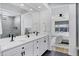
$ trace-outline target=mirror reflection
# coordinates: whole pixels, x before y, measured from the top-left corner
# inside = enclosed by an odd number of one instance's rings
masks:
[[[9,16],[9,12],[5,11],[7,10],[2,10],[1,8],[0,18],[2,27],[2,34],[0,36],[1,38],[10,37],[12,35],[17,36],[21,35],[21,25],[20,21],[21,21],[20,15],[16,15],[16,16],[10,14]]]

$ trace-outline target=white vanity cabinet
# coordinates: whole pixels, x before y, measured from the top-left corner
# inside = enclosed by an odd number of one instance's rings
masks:
[[[5,56],[33,56],[33,42],[28,42],[30,43],[27,43],[23,45],[16,47],[13,48],[2,52],[2,55]]]
[[[48,48],[48,40],[47,36],[45,37],[43,37],[35,41],[34,42],[34,56],[41,56]]]
[[[41,56],[47,49],[48,51],[48,36],[43,36],[45,37],[41,37],[36,39],[32,41],[27,42],[15,47],[11,48],[8,49],[1,52],[1,55],[4,56]]]

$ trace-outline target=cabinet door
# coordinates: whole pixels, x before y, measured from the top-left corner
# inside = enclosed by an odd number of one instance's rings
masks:
[[[43,42],[43,38],[38,39],[40,40],[39,47],[39,55],[42,55],[44,52],[44,50],[43,50],[45,46],[44,46]]]
[[[48,48],[48,37],[47,36],[45,37],[44,38],[43,42],[45,47],[44,48],[45,52]]]
[[[28,56],[33,56],[33,42],[30,42],[26,44],[25,47],[25,55]]]
[[[48,41],[47,37],[44,37],[40,39],[40,41],[39,46],[40,44],[39,49],[39,54],[42,55],[48,48]]]
[[[34,43],[34,56],[39,56],[39,45],[40,47],[39,43],[40,43],[39,39],[37,40],[35,40]]]
[[[41,56],[48,48],[48,42],[47,37],[44,37],[39,39],[35,41],[34,42],[34,55],[37,56]]]
[[[20,50],[18,48],[14,48],[3,52],[3,54],[2,52],[3,56],[22,56],[20,54]]]

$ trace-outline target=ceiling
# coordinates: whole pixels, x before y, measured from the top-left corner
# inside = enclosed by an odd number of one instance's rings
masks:
[[[43,3],[0,3],[0,15],[1,13],[5,15],[12,16],[20,15],[25,13],[29,13],[32,12],[30,13],[34,12],[38,12],[43,10],[47,8],[46,7]]]
[[[0,3],[0,14],[6,15],[9,16],[15,16],[23,14],[28,13],[38,12],[46,9],[47,8],[53,8],[61,6],[68,5],[68,3]]]
[[[65,6],[71,3],[48,3],[48,6],[52,8],[59,7]]]

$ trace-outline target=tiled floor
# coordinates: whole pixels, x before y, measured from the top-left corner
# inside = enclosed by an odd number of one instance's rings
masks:
[[[54,51],[47,51],[42,55],[45,56],[69,56],[66,54]]]

